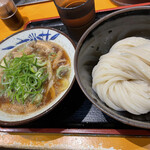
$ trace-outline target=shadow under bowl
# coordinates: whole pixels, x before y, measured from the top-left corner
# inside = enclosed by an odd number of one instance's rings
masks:
[[[87,30],[83,35],[79,41],[76,49],[74,63],[76,78],[79,85],[84,93],[90,101],[94,104],[102,111],[111,117],[121,122],[132,126],[150,129],[150,113],[142,115],[134,115],[124,111],[121,112],[113,110],[102,102],[92,88],[92,70],[99,60],[99,57],[104,54],[108,53],[113,44],[120,40],[125,38],[134,36],[138,37],[142,37],[150,39],[150,6],[141,6],[139,7],[134,7],[121,10],[110,14],[104,17],[96,22],[89,28]]]

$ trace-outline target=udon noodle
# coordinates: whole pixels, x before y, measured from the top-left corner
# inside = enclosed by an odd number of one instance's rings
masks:
[[[150,40],[144,38],[138,37],[131,37],[121,40],[114,44],[108,53],[100,57],[98,64],[94,68],[92,74],[93,79],[92,84],[94,91],[98,94],[99,98],[103,101],[110,107],[118,111],[127,111],[133,114],[138,115],[148,113],[150,110]]]

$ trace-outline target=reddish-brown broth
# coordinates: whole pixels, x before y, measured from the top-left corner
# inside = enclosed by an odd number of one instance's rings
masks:
[[[40,105],[36,105],[30,102],[31,101],[24,103],[26,104],[18,103],[16,100],[14,103],[10,102],[9,98],[5,97],[4,96],[0,97],[0,110],[1,110],[8,113],[15,114],[25,114],[33,112],[39,109],[48,104],[52,101],[62,92],[61,89],[63,85],[62,86],[61,80],[63,79],[59,79],[55,77],[53,87],[54,88],[50,90],[46,96],[46,92],[44,92],[44,97],[41,104]],[[66,60],[65,64],[69,64],[70,66],[70,59],[68,55],[64,49],[58,45],[54,43],[49,42],[49,44],[51,44],[54,49],[57,49],[57,53],[60,50],[64,51],[63,52],[62,59],[66,59]],[[9,53],[6,57],[11,55],[12,52],[18,52],[19,49],[22,49],[20,48],[25,46],[23,45],[22,45],[17,48],[16,48]],[[69,80],[69,78],[70,74],[69,73],[66,77],[65,75],[65,79]],[[47,87],[48,83],[48,81],[47,80],[44,84],[44,87]],[[56,69],[53,69],[54,74],[56,74]],[[35,54],[35,49],[34,52]],[[33,52],[29,53],[30,54]],[[42,56],[45,57],[47,56]]]

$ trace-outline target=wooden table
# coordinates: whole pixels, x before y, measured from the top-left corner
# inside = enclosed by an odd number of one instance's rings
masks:
[[[149,131],[141,130],[141,134],[145,136],[140,136],[135,132],[130,135],[125,133],[130,133],[130,131],[122,132],[118,130],[96,129],[87,130],[77,129],[51,129],[52,132],[46,133],[45,129],[43,133],[39,133],[38,129],[31,133],[28,133],[29,131],[22,133],[18,131],[16,132],[7,132],[0,132],[0,147],[11,148],[17,148],[21,149],[25,148],[32,149],[46,149],[71,150],[75,149],[80,150],[136,150],[134,149],[143,150],[150,149],[150,144]],[[23,17],[25,24],[31,20],[43,19],[44,18],[57,17],[58,13],[55,6],[53,2],[45,2],[41,3],[32,5],[23,6],[18,8]],[[96,10],[102,10],[106,9],[119,8],[108,0],[95,0],[95,4]],[[1,41],[10,35],[16,32],[18,31],[10,31],[0,19],[0,41]],[[19,31],[24,29],[24,25]]]

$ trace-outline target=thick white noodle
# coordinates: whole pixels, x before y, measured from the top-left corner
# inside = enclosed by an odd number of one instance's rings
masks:
[[[93,80],[92,81],[92,87],[102,101],[106,103],[110,107],[118,111],[127,111],[133,114],[138,115],[148,113],[150,110],[150,40],[144,38],[138,37],[130,37],[125,39],[121,40],[114,44],[108,53],[100,57],[98,64],[93,68],[92,75]]]

